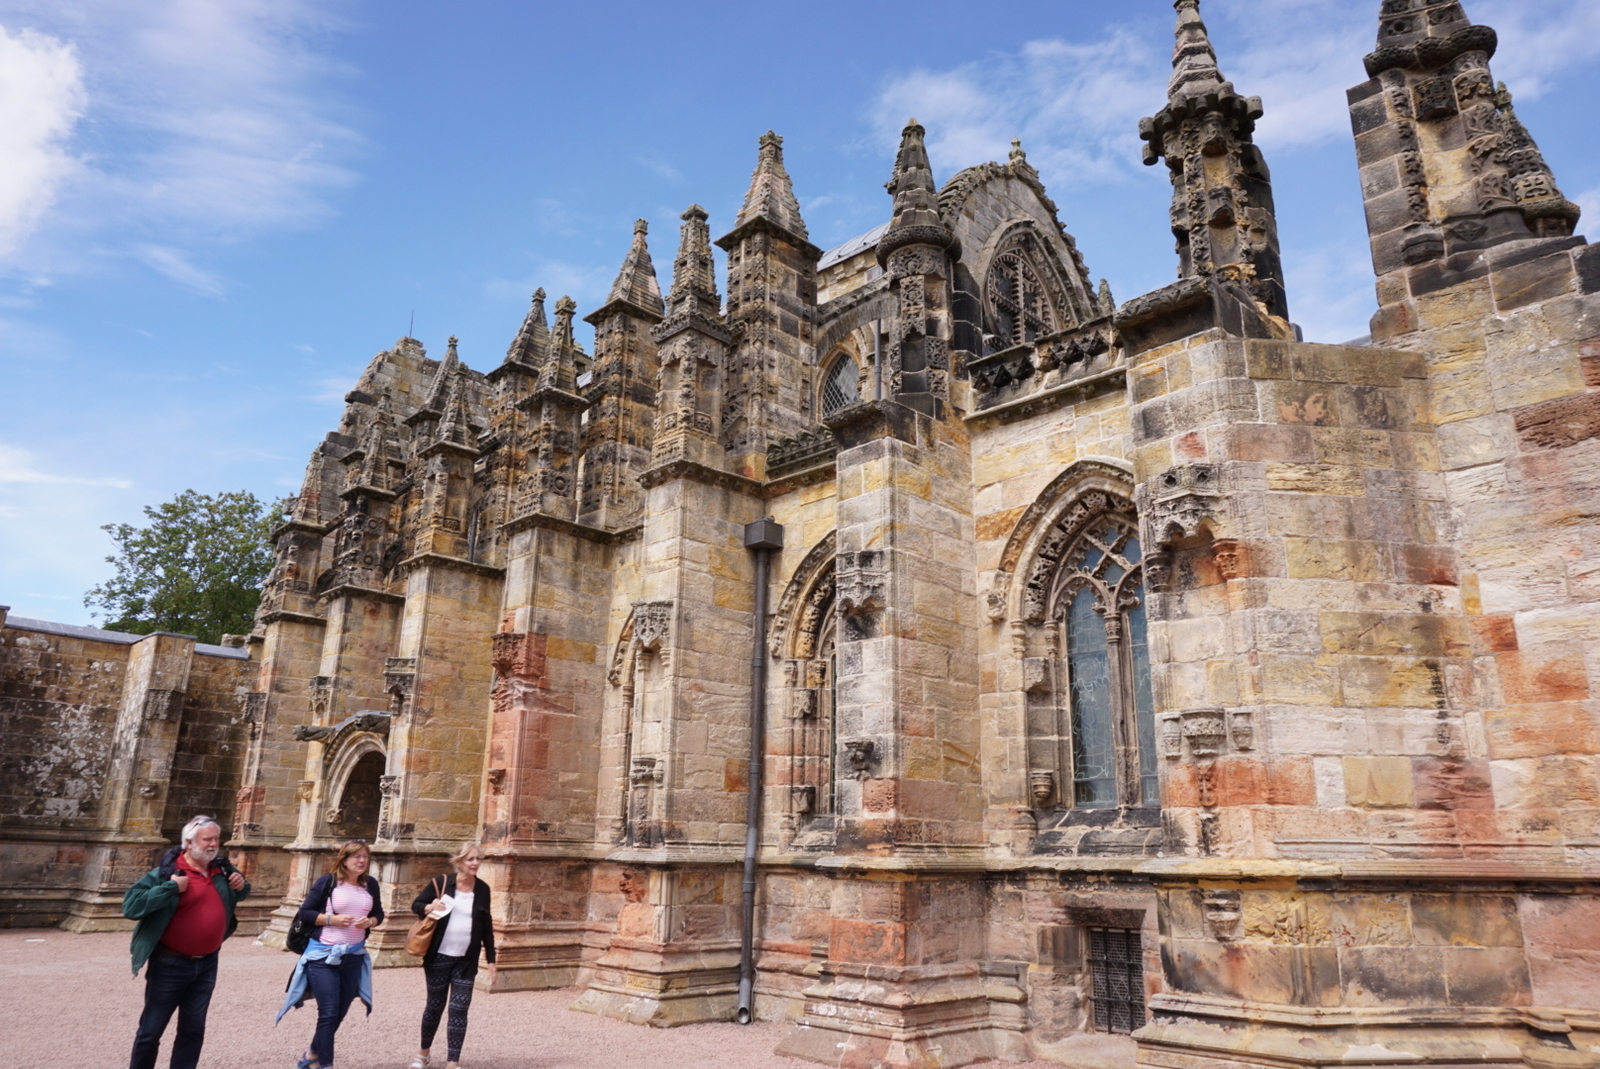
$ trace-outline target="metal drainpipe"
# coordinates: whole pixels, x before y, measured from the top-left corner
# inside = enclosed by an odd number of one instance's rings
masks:
[[[756,884],[765,742],[766,630],[771,553],[783,547],[783,528],[769,516],[745,526],[743,545],[754,553],[755,578],[754,637],[751,658],[751,705],[746,838],[743,874],[743,890],[737,1023],[747,1024],[753,1020],[752,1005],[755,974],[753,956]]]

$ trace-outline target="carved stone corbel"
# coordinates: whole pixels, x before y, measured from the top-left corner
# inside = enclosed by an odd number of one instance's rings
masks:
[[[1158,553],[1209,533],[1214,537],[1226,528],[1226,499],[1223,494],[1221,469],[1211,464],[1190,464],[1171,468],[1139,487],[1139,509],[1144,528],[1143,540],[1150,553]]]
[[[871,615],[883,610],[888,577],[887,571],[883,567],[883,552],[874,549],[839,554],[836,576],[836,604],[841,615],[851,617]]]
[[[1226,741],[1225,711],[1220,708],[1199,708],[1182,711],[1181,716],[1182,734],[1193,757],[1202,759],[1215,757],[1223,751]]]
[[[1214,937],[1220,942],[1230,942],[1238,940],[1242,933],[1242,914],[1241,893],[1236,890],[1214,889],[1205,892],[1202,904],[1203,916]]]
[[[847,739],[842,742],[845,751],[844,762],[850,776],[858,780],[865,779],[878,760],[875,741],[871,739]]]
[[[669,601],[635,603],[634,609],[633,632],[634,641],[641,650],[659,650],[667,640],[670,633],[673,602]]]

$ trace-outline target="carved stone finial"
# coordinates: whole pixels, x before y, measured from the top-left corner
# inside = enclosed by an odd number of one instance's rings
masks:
[[[784,166],[782,149],[783,138],[770,130],[759,139],[758,160],[742,207],[735,221],[734,230],[758,219],[762,219],[799,238],[806,239],[808,235],[790,177]]]
[[[720,298],[717,291],[706,210],[698,204],[692,204],[681,216],[683,223],[669,302],[672,314],[696,314],[713,319],[720,315]]]
[[[1097,296],[1097,303],[1101,314],[1108,315],[1115,312],[1116,304],[1108,280],[1101,278]]]
[[[590,322],[595,322],[620,304],[658,321],[664,314],[665,309],[647,242],[648,222],[642,218],[635,221],[630,248],[602,308],[586,318]]]
[[[1139,123],[1146,165],[1165,159],[1172,176],[1171,224],[1180,256],[1181,278],[1217,278],[1239,282],[1269,314],[1286,320],[1288,313],[1269,173],[1259,148],[1252,141],[1254,126],[1262,114],[1260,98],[1240,96],[1222,74],[1196,0],[1174,0],[1178,16],[1167,104],[1158,114]]]
[[[548,330],[545,311],[546,291],[541,287],[534,291],[531,299],[530,308],[517,334],[507,351],[505,361],[537,366],[542,362],[548,347]]]
[[[1019,162],[1026,162],[1027,158],[1021,142],[1020,138],[1013,138],[1011,142],[1011,147],[1008,158],[1010,163],[1015,164]]]

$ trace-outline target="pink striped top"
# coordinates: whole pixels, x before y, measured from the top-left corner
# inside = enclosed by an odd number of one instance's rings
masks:
[[[363,886],[336,881],[325,915],[342,914],[362,919],[370,914],[373,903],[371,895]],[[352,945],[364,942],[368,929],[352,926],[345,928],[328,925],[321,929],[320,942],[329,945]]]

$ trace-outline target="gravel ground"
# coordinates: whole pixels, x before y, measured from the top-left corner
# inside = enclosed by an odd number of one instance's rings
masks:
[[[70,934],[53,929],[0,931],[0,1035],[5,1036],[0,1064],[26,1069],[113,1069],[126,1064],[142,1001],[144,980],[130,977],[127,933]],[[787,1023],[709,1024],[654,1030],[568,1009],[579,991],[563,989],[475,995],[462,1061],[464,1069],[751,1069],[805,1069],[815,1064],[771,1053],[790,1027]],[[217,990],[211,1004],[202,1069],[288,1069],[307,1044],[315,1023],[313,1002],[289,1013],[278,1028],[272,1025],[294,958],[236,937],[222,949]],[[337,1069],[404,1069],[414,1051],[424,997],[421,969],[379,969],[374,979],[376,1009],[367,1017],[358,1001],[339,1032]],[[442,1025],[435,1046],[435,1066],[442,1066],[445,1037]],[[1032,1062],[1012,1069],[1061,1069],[1056,1063]],[[169,1026],[159,1065],[165,1066],[174,1025]]]

